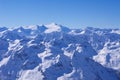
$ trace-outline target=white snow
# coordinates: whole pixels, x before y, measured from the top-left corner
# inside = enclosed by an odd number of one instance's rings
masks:
[[[3,58],[0,62],[0,67],[4,65],[6,65],[9,60],[10,56],[9,57]]]
[[[21,76],[19,76],[21,77],[16,80],[43,80],[44,77],[41,73],[41,72],[35,69],[31,70],[28,70],[20,71]]]
[[[13,42],[9,42],[9,45],[8,50],[10,50],[14,49],[14,47],[18,44],[20,40],[17,39]],[[20,46],[19,45],[19,47],[20,47]]]
[[[120,30],[112,30],[111,33],[113,33],[120,34]]]
[[[58,24],[52,23],[45,26],[48,28],[45,32],[46,33],[56,32],[60,32],[61,30],[60,26],[56,25]]]

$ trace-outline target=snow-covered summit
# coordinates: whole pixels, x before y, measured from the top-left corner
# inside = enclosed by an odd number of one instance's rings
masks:
[[[44,25],[37,25],[33,26],[21,27],[9,29],[4,27],[5,28],[0,28],[0,80],[119,80],[120,74],[119,76],[120,68],[120,38],[119,29],[103,29],[88,27],[84,29],[70,29],[61,25],[60,25],[53,23],[52,24]]]
[[[65,27],[61,25],[59,25],[55,23],[51,23],[51,24],[46,25],[47,29],[45,32],[45,33],[58,32],[62,32],[60,31],[66,32],[70,31],[69,28]]]

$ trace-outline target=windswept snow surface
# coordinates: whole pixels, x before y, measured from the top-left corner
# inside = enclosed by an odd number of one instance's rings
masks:
[[[4,27],[0,29],[0,80],[120,80],[120,29],[102,29],[89,27],[82,29],[70,29],[64,26],[53,23],[52,24],[39,26],[39,25],[23,27],[13,28],[9,29]]]

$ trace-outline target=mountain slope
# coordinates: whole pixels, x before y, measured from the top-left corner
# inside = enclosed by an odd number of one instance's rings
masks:
[[[0,76],[0,80],[119,80],[118,75],[116,72],[117,70],[119,73],[119,67],[120,69],[119,63],[120,57],[119,59],[120,37],[120,30],[118,29],[99,29],[90,27],[83,29],[70,29],[61,25],[58,25],[53,23],[49,25],[41,25],[22,27],[12,29],[4,28],[0,28]]]

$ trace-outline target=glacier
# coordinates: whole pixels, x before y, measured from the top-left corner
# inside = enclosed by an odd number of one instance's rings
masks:
[[[120,29],[102,29],[98,28],[88,27],[81,29],[71,29],[65,26],[59,25],[60,24],[51,23],[53,24],[41,25],[36,25],[23,27],[11,28],[4,27],[0,27],[0,80],[120,80]]]

